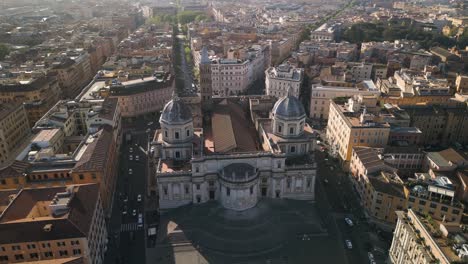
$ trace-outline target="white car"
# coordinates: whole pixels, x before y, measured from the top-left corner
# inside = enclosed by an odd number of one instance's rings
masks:
[[[133,170],[131,168],[128,170],[128,174],[131,175],[133,174]]]
[[[352,249],[352,244],[350,240],[345,240],[346,247],[349,249]]]
[[[141,228],[143,227],[143,216],[140,212],[138,215],[138,220],[137,224],[138,222],[138,227]]]
[[[142,201],[142,197],[141,194],[138,194],[137,199],[138,202],[141,202]]]
[[[375,263],[374,257],[372,253],[370,252],[368,252],[368,256],[370,263]]]
[[[131,146],[129,149],[130,154],[131,153],[133,153],[133,148]]]
[[[133,159],[133,155],[129,155],[129,160],[132,161]]]
[[[132,215],[135,216],[136,216],[136,210],[135,208],[132,212]]]
[[[137,154],[135,157],[135,161],[139,161],[139,156]]]
[[[351,219],[349,218],[345,218],[345,222],[349,225],[348,226],[352,227],[354,225]]]

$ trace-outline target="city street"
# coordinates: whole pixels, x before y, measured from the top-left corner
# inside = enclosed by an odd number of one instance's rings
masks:
[[[368,252],[372,252],[376,259],[377,263],[385,263],[385,256],[381,251],[382,247],[387,244],[380,240],[379,242],[375,233],[366,222],[364,215],[349,180],[344,172],[340,170],[339,165],[333,158],[328,156],[325,152],[317,151],[315,156],[318,166],[318,188],[324,189],[331,213],[332,220],[336,223],[336,227],[339,232],[339,236],[342,241],[343,247],[346,247],[345,240],[350,240],[352,244],[352,249],[346,249],[347,258],[349,263],[369,263]],[[345,221],[345,217],[351,219],[354,226],[349,226]],[[377,248],[380,252],[373,250]]]
[[[105,263],[145,263],[146,235],[145,207],[146,191],[147,163],[146,153],[148,138],[147,129],[153,132],[157,122],[150,123],[143,118],[131,123],[123,123],[124,134],[131,133],[131,140],[127,141],[124,136],[124,141],[121,147],[119,175],[115,194],[112,216],[110,223],[110,245],[106,257]],[[141,217],[142,225],[139,225],[139,217],[141,213]]]

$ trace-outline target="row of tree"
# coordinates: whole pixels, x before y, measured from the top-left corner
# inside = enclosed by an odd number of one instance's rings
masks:
[[[210,21],[213,19],[204,12],[198,11],[182,11],[184,12],[180,12],[176,15],[169,15],[171,14],[161,15],[155,16],[147,20],[147,23],[152,24],[168,23],[173,24],[179,23],[184,24],[190,23],[191,22]]]
[[[460,48],[464,49],[468,41],[468,33],[466,30],[463,35],[457,38],[450,38],[443,35],[436,29],[427,31],[423,25],[416,23],[405,21],[399,22],[390,22],[386,23],[380,22],[365,22],[354,24],[343,32],[343,39],[352,43],[359,43],[373,41],[391,41],[403,39],[418,41],[422,47],[427,48],[434,46],[440,46],[448,48],[456,45]]]

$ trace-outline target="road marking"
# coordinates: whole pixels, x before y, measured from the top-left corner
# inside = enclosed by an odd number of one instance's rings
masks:
[[[134,231],[138,230],[138,224],[136,223],[125,223],[127,224],[122,224],[121,227],[120,231],[123,232],[127,232]]]

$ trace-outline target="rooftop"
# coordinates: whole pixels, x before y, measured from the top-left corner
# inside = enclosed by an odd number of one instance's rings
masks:
[[[207,140],[212,141],[214,146],[214,152],[224,153],[229,152],[242,152],[257,151],[259,146],[257,136],[253,125],[250,119],[247,118],[247,114],[238,103],[230,101],[229,99],[225,99],[216,105],[213,111],[211,133],[206,135]]]
[[[39,132],[33,139],[31,142],[48,142],[52,140],[57,134],[61,132],[60,129],[56,128],[52,129],[44,129]]]
[[[64,193],[68,190],[64,187],[41,188],[31,189],[23,189],[12,202],[0,217],[0,244],[20,243],[36,241],[66,239],[88,236],[99,193],[99,186],[96,184],[86,184],[84,185],[77,185],[69,187],[73,195],[68,205],[68,209],[65,213],[57,215],[53,213],[50,205],[58,193]],[[46,205],[45,210],[43,205]]]
[[[14,112],[19,108],[23,106],[19,103],[3,103],[1,104],[0,105],[0,122],[5,118],[9,116],[9,115]]]

